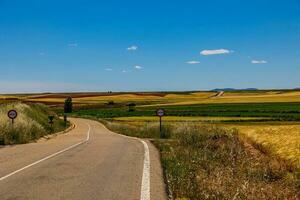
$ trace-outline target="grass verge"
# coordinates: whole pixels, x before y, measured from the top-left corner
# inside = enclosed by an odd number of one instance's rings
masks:
[[[8,103],[0,105],[0,145],[14,144],[27,143],[49,134],[61,131],[66,128],[65,124],[63,120],[59,119],[55,112],[54,112],[45,105],[37,104],[26,104],[20,103],[14,102],[16,103]],[[14,124],[12,125],[11,121],[7,116],[7,111],[11,109],[15,109],[18,113],[18,117],[14,120]],[[54,123],[51,127],[48,121],[48,116],[53,114],[54,118]]]
[[[110,129],[116,132],[131,136],[149,138],[155,138],[154,143],[161,153],[162,164],[167,178],[169,187],[172,192],[174,199],[296,199],[300,197],[299,170],[292,171],[289,165],[273,156],[265,154],[250,144],[241,139],[236,129],[225,129],[210,125],[187,124],[177,123],[165,126],[163,130],[165,139],[159,139],[158,123],[132,124],[126,124],[118,122],[105,122],[105,125]]]

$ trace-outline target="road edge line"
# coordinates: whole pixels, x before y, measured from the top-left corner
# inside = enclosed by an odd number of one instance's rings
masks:
[[[138,141],[142,143],[144,147],[144,151],[143,170],[143,174],[142,178],[141,191],[140,200],[150,200],[151,198],[151,192],[150,188],[151,182],[150,178],[151,176],[150,154],[150,152],[148,144],[143,140],[137,137],[134,137],[121,134],[114,132],[107,128],[104,124],[99,121],[91,119],[92,120],[99,123],[101,126],[109,132],[128,139],[132,139]]]
[[[150,165],[150,154],[148,144],[144,141],[139,139],[142,144],[143,144],[144,148],[144,155],[143,172],[142,180],[141,191],[141,195],[140,200],[150,200]]]

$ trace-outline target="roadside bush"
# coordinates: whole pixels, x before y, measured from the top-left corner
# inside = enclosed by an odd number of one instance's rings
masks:
[[[2,145],[7,144],[11,144],[26,143],[39,138],[47,134],[51,133],[51,128],[48,122],[48,115],[55,115],[55,119],[53,127],[53,131],[56,132],[64,129],[64,122],[57,117],[49,108],[44,105],[38,104],[9,103],[5,104],[0,104],[0,144]],[[18,113],[18,117],[15,120],[15,122],[12,126],[11,120],[7,116],[7,111],[11,109],[15,109]]]
[[[244,142],[240,140],[235,129],[228,130],[212,126],[203,126],[195,125],[181,124],[174,127],[173,136],[179,140],[166,141],[156,140],[155,144],[160,149],[162,157],[162,162],[170,188],[173,193],[174,198],[201,199],[297,199],[297,193],[299,191],[293,182],[288,179],[289,173],[288,168],[280,162],[273,158],[255,151],[255,149],[249,149],[244,146]]]

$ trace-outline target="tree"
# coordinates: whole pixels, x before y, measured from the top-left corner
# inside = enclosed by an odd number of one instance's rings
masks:
[[[136,104],[134,103],[130,103],[126,105],[128,106],[128,111],[131,112],[135,111],[135,108]]]
[[[72,99],[73,98],[69,97],[65,100],[64,107],[64,112],[67,113],[72,113],[72,107],[73,107],[72,103]]]

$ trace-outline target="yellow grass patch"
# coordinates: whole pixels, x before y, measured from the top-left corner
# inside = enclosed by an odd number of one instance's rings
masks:
[[[222,96],[218,97],[214,97],[214,93],[206,93],[197,97],[200,93],[195,93],[188,95],[182,95],[185,97],[181,99],[180,95],[168,95],[165,97],[169,99],[169,102],[149,105],[144,105],[143,107],[159,106],[182,105],[208,104],[211,103],[257,103],[262,102],[260,103],[269,102],[300,102],[300,92],[257,92],[258,93],[253,92],[249,93],[225,92]]]
[[[300,169],[300,125],[252,125],[250,126],[235,126],[240,132],[253,141],[261,145],[266,149],[278,156],[292,163],[295,167]]]
[[[141,101],[146,101],[148,102],[161,100],[162,98],[163,97],[149,95],[143,96],[144,95],[127,94],[124,94],[120,95],[116,95],[100,96],[90,97],[74,98],[72,99],[78,102],[84,103],[87,102],[106,102],[110,101],[121,102],[127,102],[132,101],[136,102]]]
[[[93,96],[79,97],[73,97],[73,103],[88,104],[106,103],[109,101],[113,101],[117,103],[138,102],[143,102],[143,107],[157,106],[182,105],[188,105],[216,103],[252,103],[275,102],[300,102],[300,91],[286,91],[282,92],[278,91],[272,92],[273,91],[259,92],[226,92],[221,96],[216,96],[217,92],[200,92],[188,93],[176,94],[172,93],[164,95],[146,94],[135,94],[131,93],[125,94],[120,94],[116,95],[112,94]],[[24,99],[35,102],[63,103],[65,98],[58,95],[51,96],[47,95],[43,98],[43,95],[34,95],[21,98]],[[0,96],[0,98],[7,98],[7,96]],[[12,95],[8,97],[20,97]]]
[[[47,103],[45,102],[58,103],[62,103],[66,100],[62,98],[38,98],[36,99],[27,99],[25,100],[30,100],[32,102],[43,102]]]
[[[4,100],[14,98],[19,98],[17,96],[9,95],[0,95],[0,100]]]

